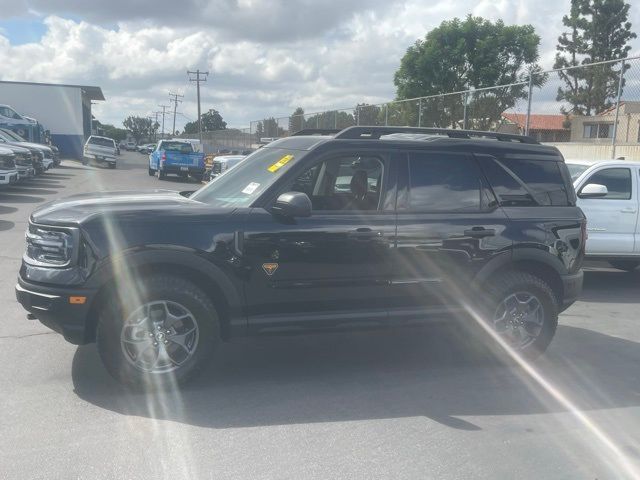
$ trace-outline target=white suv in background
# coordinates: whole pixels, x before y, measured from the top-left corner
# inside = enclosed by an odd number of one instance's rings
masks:
[[[94,160],[100,163],[104,163],[108,164],[109,168],[116,168],[116,162],[117,150],[115,142],[113,139],[106,137],[91,135],[85,144],[83,152],[83,164],[87,164],[90,160]]]

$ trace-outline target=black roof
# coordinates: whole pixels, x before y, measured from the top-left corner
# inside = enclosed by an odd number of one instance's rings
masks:
[[[379,141],[389,146],[394,145],[410,149],[419,149],[443,147],[453,151],[472,151],[478,153],[484,153],[501,152],[501,155],[517,154],[521,155],[526,154],[556,159],[561,156],[560,152],[554,147],[541,144],[530,137],[492,132],[446,129],[403,127],[356,127],[345,128],[337,133],[333,130],[328,129],[324,131],[318,129],[308,136],[304,130],[292,136],[280,139],[266,146],[270,148],[285,148],[301,150],[309,150],[330,142],[346,142],[350,145],[365,149],[380,147]]]

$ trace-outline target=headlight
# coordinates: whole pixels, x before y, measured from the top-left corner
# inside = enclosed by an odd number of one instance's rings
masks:
[[[74,255],[77,251],[78,240],[79,234],[77,229],[67,228],[46,227],[32,224],[30,224],[26,234],[26,250],[24,258],[25,262],[35,265],[44,266],[65,267],[72,263]]]

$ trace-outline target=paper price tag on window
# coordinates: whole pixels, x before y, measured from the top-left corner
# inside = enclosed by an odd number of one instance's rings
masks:
[[[242,191],[242,193],[250,195],[260,186],[260,184],[255,182],[250,182]]]
[[[294,156],[290,154],[288,154],[279,159],[277,162],[268,167],[268,171],[272,173],[274,173],[284,166],[292,160],[293,160]]]

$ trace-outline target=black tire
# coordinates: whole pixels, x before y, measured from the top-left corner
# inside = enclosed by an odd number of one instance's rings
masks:
[[[160,169],[156,171],[156,175],[159,180],[164,180],[166,176],[165,172],[162,170]]]
[[[88,160],[84,159],[82,161],[82,165],[86,165],[84,166],[88,165]]]
[[[153,176],[157,173],[156,172],[153,168],[152,170],[149,166],[148,172],[149,176]]]
[[[109,164],[108,164],[110,169],[116,169],[116,163],[114,162],[109,162]]]
[[[171,388],[183,383],[201,371],[216,348],[220,338],[218,314],[210,298],[200,289],[190,282],[179,277],[163,274],[158,274],[142,279],[143,290],[137,299],[125,300],[115,293],[104,302],[104,307],[98,321],[96,336],[96,341],[99,354],[106,369],[116,380],[127,386],[146,389]],[[193,353],[183,364],[168,372],[149,372],[135,366],[125,352],[125,348],[121,342],[121,335],[129,315],[145,303],[155,301],[174,302],[185,307],[191,312],[198,328],[197,340],[194,340]]]
[[[488,302],[484,302],[485,320],[490,328],[495,328],[494,319],[500,304],[511,295],[523,293],[535,296],[539,301],[542,307],[542,325],[539,332],[533,341],[525,346],[513,347],[523,356],[530,359],[536,358],[546,351],[557,329],[558,317],[558,299],[549,284],[540,278],[531,274],[522,272],[506,272],[492,279],[488,288]]]
[[[608,263],[613,267],[617,269],[629,272],[633,271],[640,265],[640,261],[636,260],[621,260],[612,260]]]

